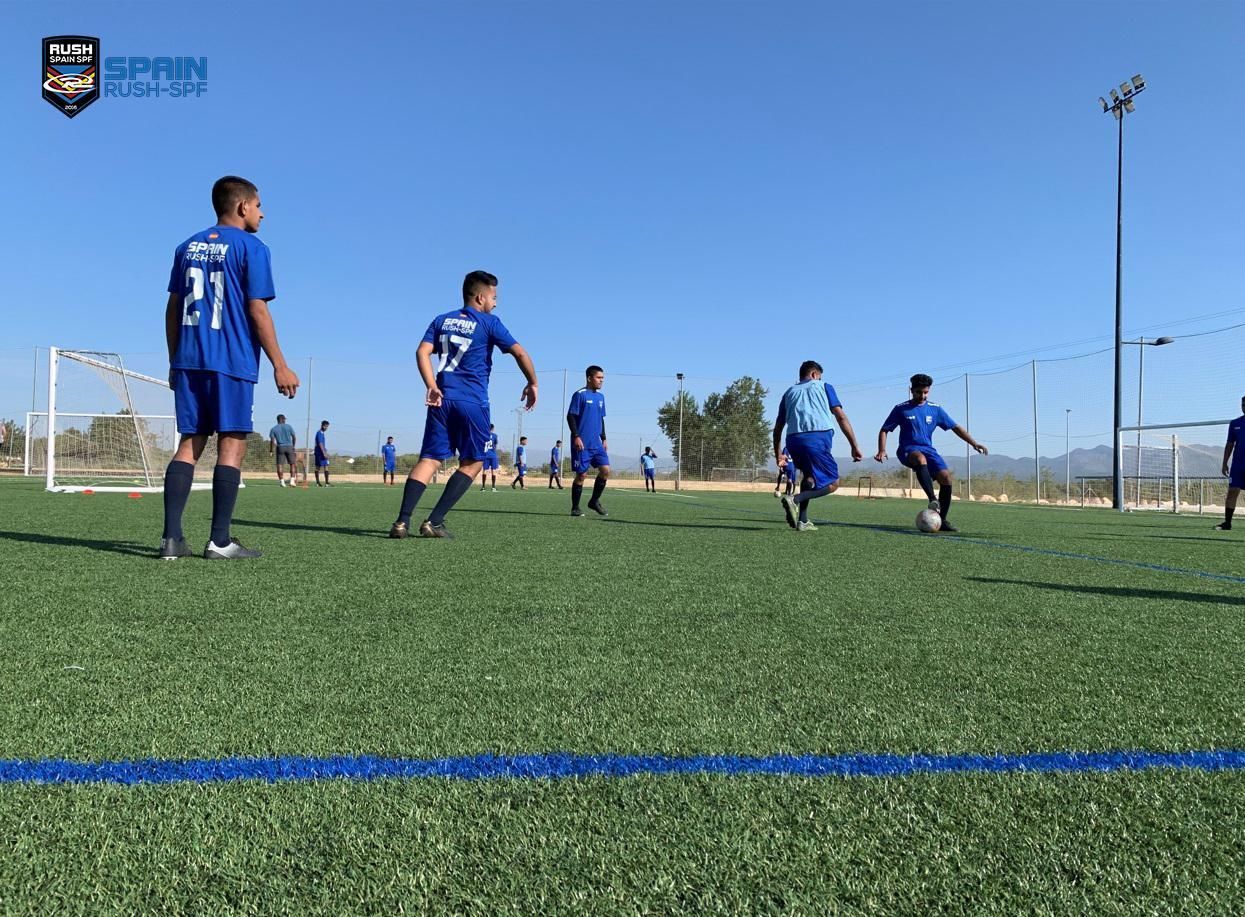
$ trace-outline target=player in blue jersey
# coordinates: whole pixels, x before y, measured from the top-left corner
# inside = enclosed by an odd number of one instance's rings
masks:
[[[793,462],[803,475],[799,494],[784,495],[781,500],[788,524],[799,532],[816,531],[816,526],[808,519],[808,505],[810,501],[838,490],[839,470],[832,453],[833,431],[830,424],[835,421],[849,442],[853,462],[859,462],[863,457],[850,422],[833,387],[822,380],[823,368],[815,360],[805,360],[799,368],[800,382],[783,393],[773,432],[773,447],[776,460],[781,469]],[[786,431],[786,451],[782,447],[784,427]]]
[[[512,490],[517,486],[521,489],[525,489],[525,478],[527,467],[527,436],[522,436],[516,449],[515,462],[515,469],[516,475],[511,484]]]
[[[496,492],[496,479],[499,466],[499,459],[497,449],[497,438],[494,425],[490,424],[488,436],[483,446],[483,462],[482,469],[484,473],[479,477],[482,483],[481,490],[484,491],[489,485],[487,479],[491,472],[491,482],[492,492]]]
[[[322,420],[320,427],[315,436],[314,454],[315,474],[317,486],[332,486],[329,479],[330,471],[330,461],[327,446],[326,436],[330,425],[327,420]],[[321,484],[321,476],[323,472],[323,484]]]
[[[272,455],[275,451],[276,472],[280,487],[295,486],[296,478],[296,434],[293,427],[286,422],[285,414],[279,414],[276,419],[277,423],[270,429],[269,438],[269,451]],[[282,464],[288,464],[290,475],[288,485],[282,474]]]
[[[395,486],[395,481],[397,450],[393,436],[388,436],[386,442],[381,448],[381,452],[383,463],[382,481],[384,485]]]
[[[1229,486],[1225,502],[1225,520],[1215,528],[1222,531],[1230,531],[1232,527],[1232,520],[1240,492],[1245,486],[1245,397],[1241,397],[1242,416],[1230,424],[1223,459],[1222,473],[1229,478]]]
[[[463,307],[437,316],[431,322],[416,352],[418,367],[427,390],[425,400],[428,410],[420,458],[406,481],[400,514],[388,533],[391,538],[406,538],[412,514],[429,481],[445,460],[457,453],[460,464],[445,486],[442,495],[419,529],[420,536],[450,538],[443,521],[450,508],[468,491],[482,467],[490,425],[488,391],[494,346],[513,357],[527,381],[520,398],[529,412],[537,402],[537,377],[530,357],[493,313],[497,306],[497,277],[485,271],[472,271],[463,279]],[[432,358],[435,353],[439,361],[434,371]]]
[[[575,475],[572,485],[572,517],[581,517],[585,514],[579,508],[587,471],[593,467],[598,469],[588,507],[600,515],[608,516],[600,500],[611,473],[604,419],[606,414],[604,397],[601,391],[605,373],[600,366],[592,365],[586,368],[586,385],[572,395],[567,415],[567,422],[572,438],[572,469]]]
[[[653,452],[651,447],[646,446],[645,450],[640,459],[646,492],[656,492],[655,479],[657,455]]]
[[[929,502],[929,509],[939,512],[941,519],[940,531],[947,532],[959,531],[946,520],[952,502],[953,474],[933,445],[932,435],[935,428],[950,430],[980,454],[988,454],[988,449],[973,438],[966,429],[959,425],[939,406],[927,401],[933,381],[929,375],[917,373],[910,378],[910,399],[895,406],[883,424],[879,433],[876,461],[883,462],[887,458],[886,443],[888,433],[899,427],[898,461],[913,469]],[[936,478],[940,486],[937,500],[934,495],[933,482]]]
[[[552,448],[550,456],[550,466],[549,489],[553,489],[556,481],[556,489],[564,489],[561,480],[561,468],[562,448],[563,444],[562,440],[557,440],[555,446]]]
[[[237,559],[259,557],[260,553],[243,547],[230,533],[248,435],[253,430],[253,403],[261,348],[273,366],[276,389],[283,395],[293,399],[299,385],[298,376],[288,367],[280,349],[268,304],[275,296],[268,247],[255,236],[264,217],[257,187],[245,179],[229,175],[215,182],[211,195],[217,223],[191,237],[177,247],[169,283],[165,319],[170,366],[169,384],[173,389],[180,442],[164,478],[164,527],[159,557],[169,560],[190,556],[181,521],[193,481],[194,467],[212,434],[217,436],[217,460],[212,479],[212,527],[203,555],[209,559]]]
[[[778,498],[784,493],[789,496],[794,494],[797,474],[797,470],[785,443],[780,454],[787,459],[786,464],[778,466],[774,493],[773,497]],[[785,492],[783,489],[785,484]]]

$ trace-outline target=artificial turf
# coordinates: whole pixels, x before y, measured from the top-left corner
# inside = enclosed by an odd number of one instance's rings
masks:
[[[770,496],[606,491],[610,517],[570,518],[566,492],[470,493],[447,520],[456,540],[386,539],[402,489],[362,485],[292,491],[257,482],[240,495],[234,534],[267,555],[256,562],[157,561],[160,497],[49,495],[23,482],[0,481],[0,546],[7,585],[0,600],[0,759],[66,758],[78,761],[360,754],[411,757],[533,752],[706,754],[971,753],[1130,749],[1183,750],[1245,747],[1245,567],[1241,537],[1211,532],[1213,520],[1050,508],[956,505],[962,538],[911,534],[917,502],[831,497],[814,503],[819,532],[794,534]],[[443,780],[146,786],[142,787],[0,785],[0,830],[13,846],[0,865],[0,911],[385,910],[660,912],[703,910],[1231,910],[1245,862],[1245,774],[1151,771],[1142,773],[823,779],[696,776],[467,783]],[[210,500],[193,494],[185,522],[193,544],[206,540]]]

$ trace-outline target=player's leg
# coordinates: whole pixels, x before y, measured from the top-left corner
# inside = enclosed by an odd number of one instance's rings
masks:
[[[399,513],[389,532],[389,537],[398,539],[407,538],[412,515],[429,484],[441,467],[443,460],[453,454],[448,432],[446,406],[444,402],[440,407],[428,407],[419,461],[411,468],[405,483]]]
[[[607,512],[600,501],[602,495],[607,485],[611,472],[608,455],[604,450],[598,450],[592,458],[592,463],[598,470],[595,480],[591,498],[588,503],[588,508],[603,516],[608,516]]]
[[[210,537],[203,556],[209,560],[259,558],[260,552],[246,548],[230,535],[231,524],[241,482],[241,469],[247,446],[247,436],[251,433],[255,384],[221,374],[213,374],[219,431],[217,437],[217,460],[212,479],[212,524]]]
[[[950,524],[947,518],[952,503],[953,485],[953,475],[950,469],[938,453],[934,452],[926,456],[930,468],[934,470],[935,477],[939,484],[938,501],[938,511],[941,518],[940,531],[953,533],[959,530]]]
[[[913,470],[918,481],[928,500],[930,509],[939,510],[939,505],[934,492],[934,481],[927,456],[923,451],[914,448],[898,456],[900,462]]]
[[[459,457],[459,468],[449,477],[441,496],[426,520],[420,527],[420,535],[424,537],[453,538],[444,525],[446,515],[453,507],[471,488],[476,478],[482,470],[484,453],[475,445],[486,440],[490,422],[488,406],[447,401],[447,427],[451,445]]]
[[[822,432],[818,434],[805,434],[810,438],[804,449],[803,464],[800,469],[804,474],[799,493],[792,498],[798,509],[797,531],[811,531],[816,529],[808,518],[808,506],[811,501],[834,492],[838,487],[839,474],[837,464],[831,452],[831,438]]]
[[[1234,482],[1230,483],[1225,501],[1225,517],[1223,522],[1216,526],[1216,530],[1229,531],[1232,529],[1232,522],[1239,495],[1242,488],[1239,486],[1234,486]]]
[[[214,407],[208,399],[209,393],[200,374],[174,370],[170,375],[174,393],[177,428],[181,436],[177,450],[166,469],[163,496],[164,522],[160,553],[161,559],[174,559],[194,555],[185,542],[182,521],[185,507],[192,488],[195,466],[215,428],[216,419]]]

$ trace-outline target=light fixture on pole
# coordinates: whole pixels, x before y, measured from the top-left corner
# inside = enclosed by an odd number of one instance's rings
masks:
[[[1137,425],[1140,429],[1143,424],[1144,377],[1144,359],[1145,347],[1152,346],[1163,346],[1174,342],[1175,338],[1168,336],[1162,336],[1150,341],[1141,336],[1136,340],[1125,341],[1121,343],[1139,347],[1138,405],[1137,410]],[[1136,503],[1140,505],[1141,489],[1141,470],[1142,431],[1138,429],[1136,437],[1136,467],[1137,471],[1136,492]]]
[[[1113,507],[1118,511],[1124,511],[1122,463],[1120,432],[1122,425],[1122,197],[1123,131],[1124,115],[1133,113],[1135,109],[1133,98],[1147,86],[1139,73],[1128,83],[1120,83],[1120,94],[1114,89],[1110,90],[1111,103],[1101,96],[1098,100],[1104,112],[1110,112],[1119,123],[1117,159],[1117,215],[1115,293],[1115,349],[1113,432]]]

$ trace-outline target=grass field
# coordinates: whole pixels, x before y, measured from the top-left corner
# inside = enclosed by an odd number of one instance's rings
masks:
[[[610,518],[569,518],[567,494],[472,491],[447,521],[456,541],[387,540],[401,489],[364,485],[290,491],[257,482],[240,495],[234,534],[267,555],[251,563],[156,562],[161,497],[50,495],[24,482],[0,481],[0,554],[5,582],[0,608],[0,759],[86,762],[352,755],[410,758],[561,752],[584,755],[966,754],[1245,749],[1245,533],[1215,534],[1212,520],[1045,508],[956,506],[962,537],[912,535],[917,502],[828,498],[813,505],[820,531],[795,535],[770,496],[607,493]],[[1102,773],[951,773],[890,777],[658,775],[564,779],[421,779],[189,782],[154,785],[0,783],[0,912],[417,911],[548,913],[809,912],[1233,912],[1245,898],[1245,772],[1163,768]],[[206,540],[211,498],[193,494],[185,522],[193,546]]]

